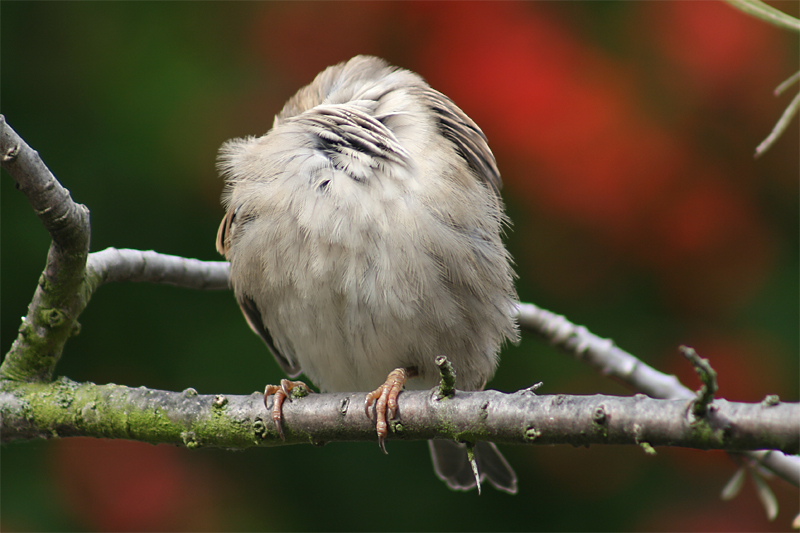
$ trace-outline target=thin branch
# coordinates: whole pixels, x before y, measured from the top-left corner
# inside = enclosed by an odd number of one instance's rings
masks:
[[[800,20],[789,15],[759,0],[723,0],[728,4],[752,16],[768,22],[776,26],[800,33]],[[792,101],[786,109],[775,126],[766,139],[759,144],[753,155],[757,158],[768,150],[784,132],[800,108],[800,92]],[[780,85],[775,92],[776,96],[780,94],[800,77],[800,71]]]
[[[759,144],[755,151],[755,157],[758,157],[768,150],[783,133],[791,122],[800,109],[800,93],[798,93],[786,109],[775,126],[766,139]]]
[[[455,393],[455,388],[456,376],[454,368],[446,356],[440,355],[435,358],[435,365],[439,368],[440,376],[440,382],[438,387],[437,398],[439,400],[452,397]]]
[[[782,403],[774,406],[716,401],[708,416],[709,428],[699,428],[689,419],[686,400],[659,400],[640,395],[631,397],[554,395],[538,396],[525,389],[512,394],[495,391],[457,392],[450,398],[439,400],[436,388],[426,391],[403,391],[398,398],[398,416],[390,422],[389,439],[412,440],[442,438],[471,442],[490,440],[497,443],[546,445],[637,444],[731,450],[735,451],[768,448],[794,453],[800,448],[800,404]],[[221,395],[201,395],[192,389],[179,393],[113,385],[74,382],[63,378],[49,384],[4,382],[0,394],[0,414],[2,441],[73,436],[116,438],[181,445],[191,448],[203,446],[233,448],[342,441],[377,441],[375,427],[362,408],[365,393],[314,394],[284,403],[282,423],[286,439],[282,441],[259,392],[249,396]]]
[[[707,360],[700,357],[692,347],[681,346],[680,351],[684,356],[692,365],[700,378],[702,384],[701,389],[697,391],[695,400],[692,403],[692,411],[695,417],[704,417],[708,412],[710,406],[714,400],[714,394],[718,391],[717,379],[717,375]]]
[[[695,397],[695,393],[680,383],[675,376],[663,374],[627,352],[615,346],[612,340],[602,338],[590,332],[584,327],[573,324],[564,317],[540,308],[534,304],[520,303],[518,307],[518,319],[522,329],[539,335],[557,348],[580,361],[587,363],[600,373],[614,378],[633,390],[642,392],[654,398],[691,399]],[[757,461],[783,479],[796,486],[800,486],[800,457],[774,453],[766,452],[745,452],[748,458]]]
[[[228,289],[229,263],[225,261],[211,262],[141,250],[108,248],[108,249],[90,254],[87,266],[87,277],[91,279],[94,288],[105,282],[140,282],[163,283],[196,290],[219,290]]]
[[[612,340],[603,338],[593,334],[585,327],[576,325],[567,320],[564,316],[556,314],[529,303],[519,303],[518,308],[518,319],[522,329],[539,335],[556,347],[578,360],[587,364],[603,375],[614,378],[634,390],[655,398],[690,399],[694,397],[694,392],[682,385],[675,376],[663,374],[615,345]]]
[[[800,32],[800,20],[793,17],[759,0],[723,0],[727,3],[743,12],[782,28],[797,32]]]
[[[45,268],[16,339],[0,368],[0,378],[26,381],[51,379],[56,364],[61,355],[67,339],[78,330],[77,319],[88,300],[81,288],[90,242],[89,209],[73,201],[68,190],[62,187],[38,155],[6,122],[4,116],[0,115],[0,164],[15,180],[17,188],[25,194],[52,239]]]
[[[743,487],[747,472],[747,468],[743,465],[737,469],[735,473],[722,490],[720,496],[722,500],[730,500],[737,496]]]
[[[0,367],[0,378],[21,381],[50,381],[68,338],[79,331],[78,318],[97,286],[107,281],[149,281],[169,283],[196,289],[227,289],[228,264],[224,262],[203,262],[148,252],[109,249],[92,255],[89,261],[90,232],[89,209],[73,201],[68,191],[56,179],[39,156],[6,122],[0,114],[0,163],[16,182],[17,188],[25,194],[52,239],[46,265],[16,339]]]
[[[774,92],[775,96],[779,96],[792,85],[800,80],[800,71],[798,71],[789,78],[783,82],[776,88]]]

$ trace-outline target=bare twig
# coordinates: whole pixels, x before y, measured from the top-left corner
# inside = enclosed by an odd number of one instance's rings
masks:
[[[561,350],[575,358],[588,364],[602,374],[613,377],[633,390],[642,392],[654,398],[690,399],[695,397],[695,393],[680,383],[675,376],[664,374],[647,365],[632,355],[615,346],[612,340],[599,337],[582,326],[578,326],[570,322],[564,317],[540,308],[531,303],[519,303],[518,308],[518,319],[522,329],[539,335]],[[744,453],[748,458],[755,460],[793,485],[800,486],[800,457],[766,451]]]
[[[798,93],[786,109],[766,139],[759,144],[755,151],[755,157],[758,157],[768,150],[783,133],[791,122],[800,109],[800,93]]]
[[[455,386],[456,376],[454,368],[445,355],[436,356],[435,363],[439,369],[441,378],[437,393],[437,399],[440,400],[454,396],[455,390]]]
[[[89,209],[74,202],[69,193],[55,178],[38,155],[6,122],[0,114],[0,164],[15,180],[17,188],[25,194],[45,228],[51,235],[52,241],[44,270],[16,339],[0,368],[0,378],[27,381],[51,379],[55,366],[61,355],[67,339],[78,330],[77,318],[89,300],[81,289],[90,241]]]
[[[208,290],[228,289],[229,263],[224,261],[211,262],[157,253],[153,251],[109,248],[108,249],[90,254],[87,265],[87,276],[90,280],[93,288],[107,282],[140,282],[163,283],[191,289]]]
[[[717,376],[707,359],[700,358],[694,349],[686,346],[681,346],[679,349],[684,357],[692,364],[702,383],[701,389],[697,391],[695,400],[692,403],[692,411],[695,417],[702,417],[706,415],[710,405],[714,399],[714,394],[718,391]]]
[[[693,398],[695,393],[682,385],[675,376],[663,374],[643,362],[631,354],[617,347],[612,340],[599,337],[591,333],[587,328],[573,324],[564,317],[551,312],[529,303],[519,303],[518,308],[518,317],[521,329],[540,335],[554,346],[594,368],[603,375],[613,377],[636,391],[642,392],[654,398]]]
[[[467,458],[472,470],[473,475],[476,481],[476,485],[479,496],[481,493],[481,476],[479,472],[474,450],[474,444],[470,442],[466,443]]]
[[[579,447],[594,444],[637,444],[645,442],[652,446],[678,446],[705,449],[749,450],[763,447],[795,452],[800,448],[800,404],[785,403],[766,409],[760,404],[736,403],[718,400],[708,418],[710,431],[697,429],[685,415],[686,400],[657,400],[641,395],[630,397],[594,396],[536,396],[524,390],[512,394],[495,391],[459,391],[446,402],[437,401],[435,389],[426,391],[403,391],[398,398],[398,414],[391,427],[389,438],[409,440],[443,438],[473,443],[482,440],[511,444],[571,444]],[[73,382],[64,378],[51,383],[5,383],[0,391],[0,409],[3,441],[72,436],[118,438],[183,445],[192,448],[203,446],[232,448],[340,441],[375,441],[374,425],[362,408],[364,393],[313,394],[284,404],[282,423],[286,441],[281,440],[260,392],[249,396],[201,395],[192,389],[179,393],[141,388]]]
[[[774,92],[775,96],[779,96],[786,90],[800,79],[800,71],[798,71],[789,78],[783,82],[776,88]]]
[[[800,20],[789,15],[759,0],[723,0],[727,3],[743,12],[784,29],[788,29],[795,32],[800,32]],[[755,151],[755,158],[759,157],[768,150],[783,133],[800,108],[800,92],[792,101],[786,109],[767,138],[759,144]],[[774,93],[777,97],[800,77],[800,71],[778,86]]]
[[[743,12],[782,28],[797,32],[800,32],[800,20],[793,17],[759,0],[723,0],[727,3]]]
[[[46,265],[16,339],[0,367],[0,378],[21,381],[50,380],[68,338],[79,331],[78,318],[97,286],[107,281],[148,281],[170,283],[191,288],[210,289],[227,287],[228,264],[223,262],[203,262],[148,252],[111,249],[89,256],[90,236],[89,209],[73,201],[69,193],[52,174],[39,156],[6,122],[0,114],[0,163],[16,182],[17,188],[24,193],[52,238]]]

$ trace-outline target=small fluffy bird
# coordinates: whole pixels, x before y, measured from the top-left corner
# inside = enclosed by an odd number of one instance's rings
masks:
[[[480,128],[446,96],[430,87],[420,76],[371,56],[358,56],[326,69],[287,102],[265,136],[229,140],[221,147],[217,165],[226,182],[222,200],[227,211],[218,231],[217,248],[230,262],[230,283],[249,326],[262,338],[283,370],[292,378],[303,372],[323,392],[371,391],[364,400],[368,416],[373,402],[379,442],[382,448],[401,388],[434,388],[440,375],[434,359],[445,354],[454,366],[459,390],[482,390],[498,365],[498,352],[505,339],[517,342],[514,274],[500,234],[507,222],[499,192],[501,181],[495,159]],[[481,442],[474,449],[478,472],[474,473],[464,445],[438,439],[429,442],[436,474],[455,490],[468,490],[485,479],[500,490],[516,493],[516,475],[493,443]],[[281,435],[281,404],[297,382],[282,379],[281,386],[268,386],[264,396],[275,394],[272,416]]]

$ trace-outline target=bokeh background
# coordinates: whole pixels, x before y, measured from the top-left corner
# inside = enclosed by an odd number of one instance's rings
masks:
[[[798,121],[769,153],[754,161],[753,152],[791,100],[791,93],[775,99],[773,89],[798,69],[798,36],[747,16],[720,2],[706,2],[356,3],[94,3],[3,2],[0,6],[1,112],[93,216],[92,250],[127,247],[213,260],[222,182],[215,173],[216,149],[228,138],[266,132],[283,102],[324,67],[360,53],[374,54],[418,72],[462,107],[485,130],[505,180],[504,196],[514,225],[506,240],[516,260],[520,298],[570,317],[696,389],[698,381],[676,350],[681,343],[694,346],[719,372],[721,398],[757,402],[769,393],[798,401]],[[373,444],[335,444],[233,452],[84,439],[9,444],[0,450],[0,528],[5,531],[286,530],[787,530],[797,509],[797,491],[779,479],[772,483],[782,509],[770,525],[750,483],[733,503],[717,497],[735,468],[724,453],[663,448],[652,458],[633,447],[504,447],[520,477],[519,495],[451,493],[433,475],[425,442],[390,442],[387,457]],[[82,316],[83,333],[69,342],[57,372],[76,380],[175,390],[193,387],[202,393],[248,394],[283,376],[259,339],[249,331],[230,292],[193,292],[167,286],[120,284],[101,287]],[[24,197],[5,173],[1,178],[2,352],[9,349],[45,261],[49,240]],[[509,392],[543,380],[542,393],[630,393],[530,336],[507,350],[491,387]],[[773,2],[778,7],[798,17],[797,2]]]

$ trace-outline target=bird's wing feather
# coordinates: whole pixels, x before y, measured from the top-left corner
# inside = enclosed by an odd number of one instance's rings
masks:
[[[292,378],[296,377],[303,371],[297,362],[292,361],[286,357],[276,348],[271,335],[264,325],[263,319],[254,301],[248,297],[243,296],[236,299],[245,317],[252,330],[260,336],[280,366],[287,375]]]
[[[427,86],[421,93],[435,115],[441,134],[455,145],[456,150],[478,177],[482,180],[498,195],[502,186],[502,182],[495,158],[481,129],[451,100],[443,94]]]

